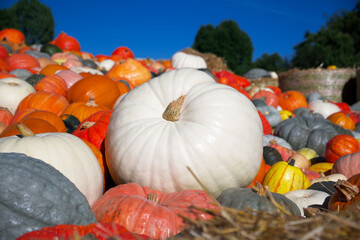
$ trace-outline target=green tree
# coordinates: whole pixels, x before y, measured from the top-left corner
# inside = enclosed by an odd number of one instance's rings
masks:
[[[55,24],[52,13],[50,8],[36,0],[20,0],[8,9],[2,9],[0,16],[0,29],[7,28],[15,28],[23,32],[26,38],[26,43],[30,45],[38,43],[47,43],[54,38],[54,30]],[[10,16],[15,19],[3,20],[6,16]]]
[[[282,57],[277,53],[272,54],[270,55],[266,53],[264,54],[262,54],[253,64],[254,67],[257,68],[261,68],[265,69],[269,71],[273,71],[277,72],[284,71],[288,68],[287,67]]]
[[[196,36],[193,44],[193,48],[201,52],[206,53],[213,53],[220,57],[224,58],[229,68],[235,73],[241,75],[247,72],[252,66],[252,61],[253,47],[252,42],[250,38],[245,32],[241,30],[236,22],[232,20],[227,20],[222,22],[215,28],[211,25],[201,26]]]
[[[292,62],[295,67],[302,68],[307,68],[316,67],[323,63],[324,66],[335,65],[339,67],[352,67],[355,65],[360,65],[360,5],[360,1],[358,1],[355,10],[349,12],[341,11],[334,14],[318,32],[315,33],[305,32],[305,40],[294,47],[295,55]]]

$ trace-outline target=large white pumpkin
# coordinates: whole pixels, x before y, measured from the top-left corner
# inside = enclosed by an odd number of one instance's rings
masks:
[[[101,167],[91,149],[79,138],[73,135],[66,133],[57,132],[55,133],[43,133],[32,136],[21,137],[15,136],[0,138],[0,152],[10,152],[23,153],[31,157],[39,159],[51,165],[59,171],[71,181],[85,196],[91,206],[103,193],[103,179]]]
[[[183,68],[170,71],[148,81],[129,92],[116,107],[110,119],[106,137],[106,159],[112,177],[117,184],[132,182],[167,192],[172,192],[184,189],[200,189],[200,186],[187,168],[191,169],[210,192],[216,197],[225,189],[231,187],[246,187],[255,177],[259,169],[262,158],[262,125],[256,109],[250,100],[233,88],[223,84],[216,83],[212,77],[203,71],[187,68]],[[185,96],[180,112],[180,118],[176,121],[165,120],[162,116],[169,103],[181,97]]]
[[[11,77],[6,78],[0,79],[0,107],[4,107],[8,108],[11,113],[14,114],[20,102],[28,95],[36,91],[35,90],[28,82],[27,82],[19,78]]]

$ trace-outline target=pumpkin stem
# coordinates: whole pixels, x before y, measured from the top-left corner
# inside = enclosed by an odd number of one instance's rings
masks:
[[[20,133],[22,137],[35,136],[35,134],[28,128],[22,123],[18,123],[20,124],[16,124],[16,127]]]
[[[278,144],[276,140],[274,139],[272,139],[268,142],[271,144]]]
[[[158,195],[155,193],[149,193],[147,196],[147,200],[151,200],[156,202],[157,203],[159,199],[158,200]]]
[[[19,84],[15,82],[9,82],[8,85],[13,86],[19,86]]]
[[[92,97],[90,98],[89,99],[89,100],[86,104],[86,106],[93,107],[97,107],[98,105],[96,103],[94,98]]]
[[[349,182],[348,181],[339,179],[334,185],[334,187],[336,190],[340,195],[340,199],[341,201],[345,201],[347,202],[352,200],[359,192],[359,188],[355,185],[354,185]]]
[[[182,96],[181,96],[177,99],[171,102],[167,107],[162,116],[165,120],[174,122],[179,120],[180,116],[180,111],[185,99],[185,95],[184,95]]]
[[[81,129],[87,129],[91,127],[95,124],[95,122],[87,121],[86,121],[81,125]]]

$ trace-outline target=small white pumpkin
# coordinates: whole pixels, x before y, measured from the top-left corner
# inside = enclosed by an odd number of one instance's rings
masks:
[[[182,52],[178,52],[174,54],[171,59],[171,63],[174,68],[194,68],[198,69],[203,68],[207,68],[207,65],[205,61],[202,57]]]
[[[305,211],[303,210],[312,205],[323,205],[323,204],[328,196],[330,196],[328,193],[321,191],[310,189],[301,189],[303,190],[298,190],[290,191],[284,194],[287,198],[291,200],[297,205],[301,212],[301,216],[305,216],[304,212]]]
[[[326,181],[330,181],[337,182],[337,180],[347,180],[348,178],[342,174],[337,173],[331,174],[326,176],[322,174],[323,176],[319,178],[314,179],[310,181],[310,185],[311,185],[318,182]]]
[[[321,114],[325,119],[332,114],[340,111],[340,109],[337,105],[330,102],[325,101],[318,99],[311,101],[308,105],[308,109],[313,112]]]
[[[11,113],[14,114],[19,104],[25,97],[31,93],[35,92],[35,90],[32,86],[32,85],[25,81],[19,78],[11,77],[6,78],[0,79],[0,107],[4,107],[8,108]]]
[[[0,138],[0,152],[10,152],[23,153],[31,157],[39,159],[51,165],[59,171],[71,181],[85,196],[91,205],[103,194],[103,179],[101,167],[97,159],[89,147],[79,138],[71,134],[59,132],[54,133],[44,133],[26,136],[22,137],[14,136]]]
[[[111,59],[108,59],[104,60],[99,63],[98,64],[100,70],[110,71],[109,70],[115,65],[115,62]]]
[[[173,192],[185,189],[202,189],[186,166],[189,167],[212,194],[216,197],[224,190],[231,187],[247,187],[256,176],[262,160],[262,125],[256,109],[250,100],[233,88],[223,84],[216,83],[212,77],[203,71],[189,68],[182,68],[169,71],[131,90],[119,103],[111,116],[105,140],[105,147],[107,164],[112,177],[117,184],[132,182],[152,188],[167,192]],[[175,99],[179,110],[169,106]],[[169,117],[171,111],[180,115],[174,114],[173,119]]]

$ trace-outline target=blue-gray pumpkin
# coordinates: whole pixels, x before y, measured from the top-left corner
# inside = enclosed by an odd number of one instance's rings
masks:
[[[86,225],[96,222],[96,219],[85,196],[75,187],[75,185],[56,169],[43,161],[33,158],[21,153],[0,153],[0,240],[7,240],[15,239],[25,233],[45,227],[61,224],[67,224]]]

